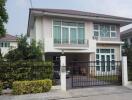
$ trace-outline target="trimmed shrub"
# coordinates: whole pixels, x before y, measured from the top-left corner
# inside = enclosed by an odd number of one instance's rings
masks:
[[[3,85],[1,81],[0,83],[0,94],[1,94],[3,89]]]
[[[53,74],[52,70],[53,71],[52,63],[51,62],[35,61],[20,61],[12,62],[8,62],[4,61],[6,62],[0,62],[0,78],[3,83],[5,89],[7,87],[11,88],[12,87],[12,83],[15,81],[33,80],[37,80],[52,79]]]
[[[17,81],[13,82],[13,93],[17,95],[23,94],[36,93],[41,93],[50,91],[50,90],[52,86],[52,81],[48,79],[44,79],[46,80],[42,80],[30,81]]]

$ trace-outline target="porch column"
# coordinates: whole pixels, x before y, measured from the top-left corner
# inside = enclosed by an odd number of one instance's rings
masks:
[[[60,66],[61,78],[61,90],[66,91],[66,56],[61,56],[60,58],[60,62],[61,68]]]
[[[128,76],[127,63],[127,58],[128,57],[124,56],[122,58],[122,85],[124,86],[128,85]]]
[[[94,65],[96,64],[91,62],[96,61],[96,56],[95,58],[96,54],[94,53],[90,53],[90,67],[89,66],[90,70],[90,74],[93,76],[97,75],[96,74],[96,70],[95,67],[91,67],[92,66],[96,66]]]

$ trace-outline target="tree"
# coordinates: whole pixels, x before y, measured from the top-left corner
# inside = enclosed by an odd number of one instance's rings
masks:
[[[1,48],[0,50],[0,62],[3,58],[1,51]]]
[[[32,41],[30,45],[29,45],[27,41],[27,37],[22,35],[19,37],[18,38],[18,48],[14,49],[9,51],[5,56],[6,59],[11,61],[24,60],[42,60],[42,56],[41,47],[40,43],[36,43],[36,41],[34,40]]]
[[[33,58],[40,60],[42,59],[42,54],[41,49],[42,51],[41,47],[41,43],[39,42],[36,46],[36,41],[34,40],[32,40],[31,44],[28,49],[29,49],[29,54],[28,52],[29,56],[28,54],[28,59],[35,59]]]
[[[132,81],[132,45],[128,45],[126,42],[123,48],[123,55],[127,56],[127,61],[128,65],[127,63],[128,67],[127,65],[128,71],[128,80],[131,81]]]
[[[7,0],[0,0],[0,37],[4,36],[6,32],[6,30],[4,26],[4,24],[8,22],[8,16],[5,6]]]

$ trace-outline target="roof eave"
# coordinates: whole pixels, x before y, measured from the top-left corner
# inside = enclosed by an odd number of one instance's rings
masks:
[[[29,32],[30,34],[30,30],[29,30],[31,26],[31,25],[33,22],[34,15],[35,16],[47,16],[62,17],[74,18],[81,19],[90,20],[100,22],[107,22],[111,23],[120,24],[120,26],[124,26],[132,23],[132,19],[122,18],[123,19],[113,18],[101,17],[87,16],[77,15],[65,14],[55,13],[49,12],[37,11],[30,9],[29,14],[28,24],[27,35],[30,36]]]

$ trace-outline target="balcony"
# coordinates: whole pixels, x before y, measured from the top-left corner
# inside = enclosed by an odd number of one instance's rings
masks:
[[[68,49],[81,49],[88,48],[88,40],[82,39],[84,40],[61,40],[63,41],[58,40],[54,40],[54,47]]]
[[[105,37],[93,36],[93,39],[97,41],[116,41],[114,42],[119,41],[120,41],[120,38],[118,37]]]
[[[76,52],[96,52],[96,40],[91,39],[87,40],[83,40],[73,41],[67,41],[59,42],[61,41],[56,41],[52,38],[45,38],[44,41],[44,51],[47,52],[62,52],[62,50],[65,50],[65,52],[73,52],[71,53]]]

